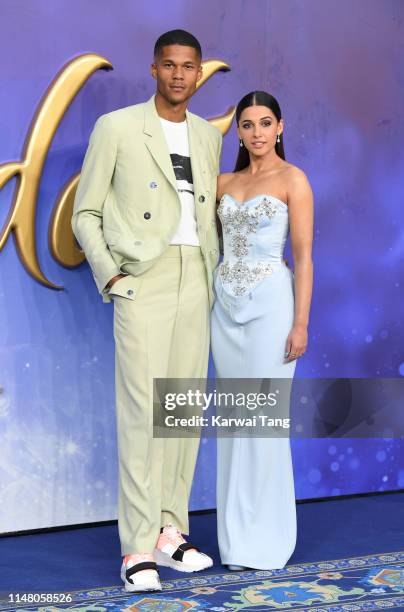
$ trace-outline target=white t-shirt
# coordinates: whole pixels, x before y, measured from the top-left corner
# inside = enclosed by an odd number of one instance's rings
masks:
[[[197,230],[193,182],[189,148],[187,124],[186,120],[182,122],[171,122],[160,117],[160,119],[165,136],[177,182],[177,187],[181,204],[181,215],[179,224],[176,232],[171,241],[172,245],[183,245],[200,246]]]

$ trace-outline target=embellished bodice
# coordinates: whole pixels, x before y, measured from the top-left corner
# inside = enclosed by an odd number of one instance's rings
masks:
[[[219,203],[218,213],[223,229],[223,236],[224,256],[223,261],[219,266],[218,272],[225,290],[232,295],[241,296],[250,291],[267,276],[272,275],[276,266],[283,265],[283,252],[289,229],[288,206],[282,201],[275,197],[267,195],[259,195],[240,203],[229,194],[224,194]]]

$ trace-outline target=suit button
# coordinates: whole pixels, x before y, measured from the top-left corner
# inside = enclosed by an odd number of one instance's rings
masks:
[[[199,195],[199,202],[202,203],[205,201],[205,196],[201,195],[200,197]]]
[[[133,295],[134,291],[132,289],[128,289],[130,290],[127,290],[127,295]]]
[[[151,213],[149,212],[145,212],[144,214],[144,218],[147,220],[149,220],[151,217]]]

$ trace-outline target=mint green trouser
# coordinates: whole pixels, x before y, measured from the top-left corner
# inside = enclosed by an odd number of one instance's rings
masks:
[[[188,504],[200,438],[153,438],[153,378],[205,378],[207,374],[209,343],[209,309],[206,271],[199,246],[170,246],[150,270],[137,277],[129,275],[117,281],[110,291],[114,304],[115,370],[117,426],[119,461],[119,488],[118,521],[122,555],[153,552],[162,525],[173,523],[184,533],[188,535]]]

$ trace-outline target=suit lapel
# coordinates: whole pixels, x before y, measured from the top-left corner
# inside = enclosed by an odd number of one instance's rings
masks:
[[[157,164],[161,169],[169,182],[177,192],[177,184],[168,148],[160,121],[157,113],[153,96],[149,101],[145,103],[144,125],[145,143],[152,156]]]
[[[144,124],[145,144],[156,162],[163,172],[169,182],[177,193],[177,183],[165,137],[155,105],[154,96],[144,105]],[[206,177],[204,163],[205,146],[199,132],[198,127],[193,118],[192,113],[186,112],[190,155],[195,194],[198,192],[204,192],[206,187],[205,182]]]

